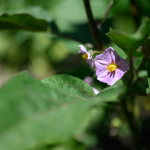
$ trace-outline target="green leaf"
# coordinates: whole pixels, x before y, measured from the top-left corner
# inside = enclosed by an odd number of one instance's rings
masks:
[[[53,88],[59,89],[62,92],[67,94],[68,95],[69,95],[82,98],[89,98],[95,96],[93,89],[88,84],[84,82],[80,79],[69,75],[65,75],[61,74],[63,75],[56,75],[52,77],[50,77],[46,79],[42,80],[42,82],[48,85]]]
[[[95,99],[99,99],[100,97],[100,100],[98,101],[103,102],[119,102],[119,97],[125,93],[126,89],[126,88],[123,84],[121,80],[120,80],[117,82],[112,86],[108,87],[103,90],[97,95],[96,95]]]
[[[126,34],[121,31],[111,30],[110,31],[110,32],[105,34],[118,46],[126,53],[129,58],[132,51],[133,55],[134,53],[139,47],[139,46],[147,40],[149,31],[150,31],[150,19],[149,19],[146,17],[144,17],[142,21],[142,23],[136,33],[132,34]]]
[[[95,97],[92,88],[81,80],[77,78],[67,75],[60,75],[54,76],[44,80],[41,82],[35,79],[28,73],[24,72],[14,77],[5,84],[0,91],[0,120],[2,120],[0,123],[0,149],[5,150],[11,150],[30,149],[36,147],[40,143],[44,142],[49,143],[54,143],[58,140],[59,141],[67,136],[73,135],[77,129],[81,127],[84,121],[89,114],[92,107],[101,105],[105,102],[114,101],[119,97],[121,87],[117,84],[110,88],[106,89],[96,96]]]
[[[143,44],[142,49],[142,51],[144,56],[147,57],[150,55],[150,39],[149,39]]]
[[[119,3],[117,2],[121,0],[113,0],[114,4]]]
[[[53,21],[49,23],[44,20],[40,19],[37,19],[28,14],[13,14],[15,15],[2,14],[0,17],[0,30],[21,30],[38,31],[45,31],[49,30],[50,27],[51,32],[53,32],[57,30],[57,28]]]
[[[15,149],[16,150],[25,149],[33,147],[41,141],[48,138],[51,143],[52,139],[59,138],[64,134],[69,135],[73,133],[80,125],[88,114],[89,108],[93,105],[93,101],[81,101],[90,95],[85,92],[81,91],[81,94],[77,92],[78,96],[76,97],[62,91],[62,90],[54,88],[40,82],[33,78],[30,74],[25,72],[20,74],[16,76],[6,83],[0,91],[0,120],[4,120],[0,122],[0,149],[7,150]],[[91,91],[90,87],[87,86],[88,90],[86,91]],[[71,103],[73,102],[80,102],[78,103]],[[82,95],[80,98],[79,95]],[[87,83],[83,83],[83,85]],[[86,86],[83,87],[86,88]]]

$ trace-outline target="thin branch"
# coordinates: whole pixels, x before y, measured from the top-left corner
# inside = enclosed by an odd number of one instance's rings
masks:
[[[133,40],[130,50],[129,60],[130,68],[131,76],[127,84],[128,88],[129,87],[131,86],[134,75],[133,70],[133,66],[132,53],[132,49],[134,41]]]
[[[136,23],[137,27],[140,25],[138,17],[138,11],[137,7],[136,2],[135,0],[130,0],[131,4],[131,13]]]
[[[78,38],[75,37],[69,34],[64,33],[59,31],[59,29],[55,23],[56,22],[53,21],[49,22],[49,26],[47,28],[47,33],[51,33],[56,35],[62,37],[72,40],[76,41],[85,45],[89,44],[87,45],[91,44],[89,45],[93,48],[95,48],[92,44],[88,42],[83,39],[78,37]]]
[[[102,28],[102,24],[105,22],[110,10],[112,7],[114,3],[114,2],[115,1],[111,0],[105,13],[103,18],[105,18],[103,20],[99,21],[98,25],[97,26],[97,27],[100,31]]]
[[[129,59],[130,63],[131,76],[132,78],[134,76],[133,71],[133,64],[132,55],[132,51],[130,55],[130,61]]]
[[[93,17],[90,5],[89,0],[84,0],[84,4],[85,6],[86,12],[88,19],[89,24],[92,35],[97,49],[102,50],[104,49],[104,45],[100,37],[99,32],[96,26],[96,24]]]

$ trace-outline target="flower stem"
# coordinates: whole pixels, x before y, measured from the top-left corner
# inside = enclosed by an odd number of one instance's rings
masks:
[[[100,37],[99,32],[96,26],[96,24],[93,17],[90,5],[89,0],[84,0],[84,3],[86,12],[88,19],[89,24],[92,35],[97,49],[102,50],[104,49],[104,45]]]

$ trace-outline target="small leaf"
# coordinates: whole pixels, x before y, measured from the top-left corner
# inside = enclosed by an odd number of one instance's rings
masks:
[[[145,17],[144,17],[142,21],[142,23],[140,27],[139,28],[136,33],[129,35],[130,34],[126,34],[121,31],[110,30],[110,32],[105,34],[118,46],[126,53],[129,58],[132,51],[133,55],[134,53],[139,47],[139,46],[147,40],[149,31],[150,31],[150,19],[149,19]]]

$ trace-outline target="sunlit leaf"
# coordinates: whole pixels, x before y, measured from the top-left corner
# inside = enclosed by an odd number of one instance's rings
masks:
[[[82,101],[84,96],[86,97],[86,92],[80,91],[82,94],[79,94],[78,88],[76,91],[78,96],[73,96],[68,92],[67,94],[60,89],[53,88],[36,80],[28,73],[21,73],[20,75],[16,76],[6,83],[3,87],[0,92],[0,119],[4,121],[0,121],[0,149],[7,150],[13,149],[17,150],[30,148],[46,138],[52,139],[53,138],[61,138],[62,134],[70,135],[74,130],[78,128],[86,116],[93,101]],[[90,87],[87,86],[87,91],[91,91]],[[78,101],[80,103],[71,103]],[[72,93],[75,93],[72,88]],[[85,90],[86,91],[86,86],[84,86]],[[78,97],[81,95],[83,97]]]
[[[89,98],[95,96],[95,95],[92,88],[86,83],[79,79],[75,77],[68,75],[55,75],[57,76],[50,77],[46,79],[42,80],[42,82],[50,86],[50,87],[58,89],[63,92],[69,95],[75,96],[76,97]]]

